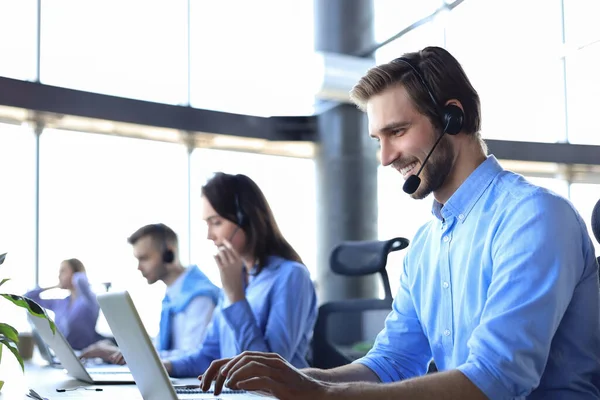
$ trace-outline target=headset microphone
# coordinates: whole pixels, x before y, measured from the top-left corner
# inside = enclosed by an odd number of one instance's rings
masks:
[[[230,244],[233,238],[240,228],[239,224],[238,227],[237,225],[233,232],[228,239],[228,242],[230,242]]]
[[[439,143],[443,137],[443,132],[439,137],[421,165],[417,173],[408,177],[403,186],[403,191],[408,194],[412,194],[416,191],[420,184],[421,180],[419,176],[423,169],[426,163]]]

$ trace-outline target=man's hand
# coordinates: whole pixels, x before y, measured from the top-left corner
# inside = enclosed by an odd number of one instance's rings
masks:
[[[105,361],[117,364],[125,364],[124,360],[117,346],[116,346],[111,342],[107,340],[102,340],[93,344],[82,350],[79,358],[100,358]]]
[[[310,398],[312,400],[320,400],[325,398],[329,384],[311,378],[294,367],[277,354],[246,351],[234,358],[213,361],[203,375],[198,378],[202,380],[200,386],[202,390],[207,391],[215,380],[214,395],[220,395],[224,382],[228,388],[233,389],[262,392],[282,400],[290,400]]]

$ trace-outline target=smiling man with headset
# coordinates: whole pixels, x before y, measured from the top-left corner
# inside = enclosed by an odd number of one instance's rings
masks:
[[[161,223],[144,226],[135,231],[127,240],[133,247],[134,255],[138,261],[138,269],[150,285],[160,280],[166,285],[166,293],[162,303],[159,333],[154,344],[163,358],[177,357],[195,350],[202,344],[215,307],[218,302],[220,291],[196,265],[183,267],[178,256],[178,239],[176,233],[169,227]],[[123,359],[115,346],[104,341],[85,350],[82,357],[100,357],[106,360],[121,363]]]
[[[380,142],[382,164],[396,168],[405,180],[404,191],[419,200],[433,194],[432,219],[418,231],[405,258],[399,288],[390,313],[370,353],[352,364],[329,370],[295,369],[275,354],[245,352],[232,359],[216,360],[201,378],[204,390],[216,379],[217,395],[224,382],[229,388],[266,391],[281,399],[486,399],[600,399],[600,312],[597,262],[586,226],[573,206],[564,198],[528,182],[521,176],[503,169],[493,155],[487,155],[487,148],[480,135],[480,99],[457,60],[443,48],[428,47],[371,69],[352,90],[351,99],[368,115],[370,135]],[[511,124],[511,113],[524,112],[506,105],[506,129],[520,129]],[[440,373],[426,374],[428,364],[433,358]]]

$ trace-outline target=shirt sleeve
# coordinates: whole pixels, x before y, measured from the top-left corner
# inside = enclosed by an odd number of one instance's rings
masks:
[[[198,296],[190,302],[183,312],[178,313],[174,316],[173,327],[174,350],[161,352],[161,355],[169,357],[179,354],[184,354],[198,349],[202,344],[205,338],[207,332],[207,328],[210,323],[215,307],[212,299],[205,296]]]
[[[584,277],[586,264],[582,223],[568,203],[560,198],[547,194],[538,194],[522,201],[497,226],[492,234],[493,275],[489,286],[487,300],[480,319],[480,325],[475,328],[468,342],[469,354],[467,362],[457,368],[464,374],[492,400],[526,396],[538,386],[548,358],[552,340],[571,300],[578,281]],[[588,279],[597,279],[597,274],[587,271]]]
[[[39,288],[27,292],[24,296],[32,300],[44,308],[49,309],[54,311],[58,303],[58,299],[42,299],[40,296],[45,289]]]
[[[247,300],[238,301],[223,309],[223,316],[229,326],[234,332],[238,354],[244,351],[256,351],[277,353],[289,361],[295,353],[303,336],[314,328],[314,319],[310,315],[316,315],[316,297],[313,285],[306,267],[291,267],[285,274],[277,278],[270,294],[270,306],[267,323],[263,333]]]
[[[175,377],[194,377],[203,373],[207,369],[211,362],[221,357],[220,346],[220,334],[219,327],[222,316],[220,308],[218,306],[214,311],[212,320],[208,327],[206,336],[202,344],[195,352],[169,360],[172,366],[171,375]]]
[[[428,363],[431,359],[431,352],[429,343],[423,331],[412,301],[412,297],[407,283],[406,266],[408,256],[404,258],[404,267],[401,275],[399,289],[394,299],[391,312],[386,319],[384,329],[378,334],[373,347],[367,355],[353,362],[362,364],[371,369],[383,383],[394,382],[425,374]]]
[[[72,281],[73,286],[75,287],[79,296],[89,302],[93,304],[97,304],[96,294],[92,291],[88,280],[85,272],[78,272],[73,274]]]

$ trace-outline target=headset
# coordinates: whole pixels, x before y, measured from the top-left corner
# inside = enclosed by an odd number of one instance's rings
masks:
[[[241,207],[239,199],[239,180],[238,175],[233,175],[234,185],[234,197],[235,209],[236,223],[237,225],[233,232],[228,239],[229,243],[231,241],[238,231],[238,230],[243,228],[246,224],[247,220],[246,216]]]
[[[160,236],[163,244],[162,262],[168,264],[174,262],[175,258],[174,252],[168,247],[167,238],[167,228],[164,224],[160,223],[155,225],[156,231]]]
[[[235,211],[236,217],[236,222],[239,227],[241,227],[245,225],[246,221],[246,217],[241,208],[239,200],[239,196],[237,192],[237,190],[234,196],[234,197],[236,212]]]
[[[417,77],[428,94],[441,119],[442,125],[444,128],[443,133],[446,133],[450,135],[456,135],[461,131],[464,119],[464,114],[461,108],[455,105],[451,104],[446,105],[441,108],[435,98],[432,91],[422,75],[417,68],[407,58],[401,57],[392,61],[393,63],[400,62],[405,64],[410,67]]]
[[[403,186],[403,191],[409,194],[413,194],[417,189],[421,182],[419,176],[423,169],[426,163],[441,140],[444,134],[455,135],[462,130],[464,118],[464,113],[461,108],[453,104],[448,104],[441,107],[436,100],[431,89],[415,65],[405,57],[400,57],[393,60],[392,63],[403,63],[409,67],[415,74],[428,94],[437,112],[443,127],[442,133],[426,157],[417,173],[408,177]]]

